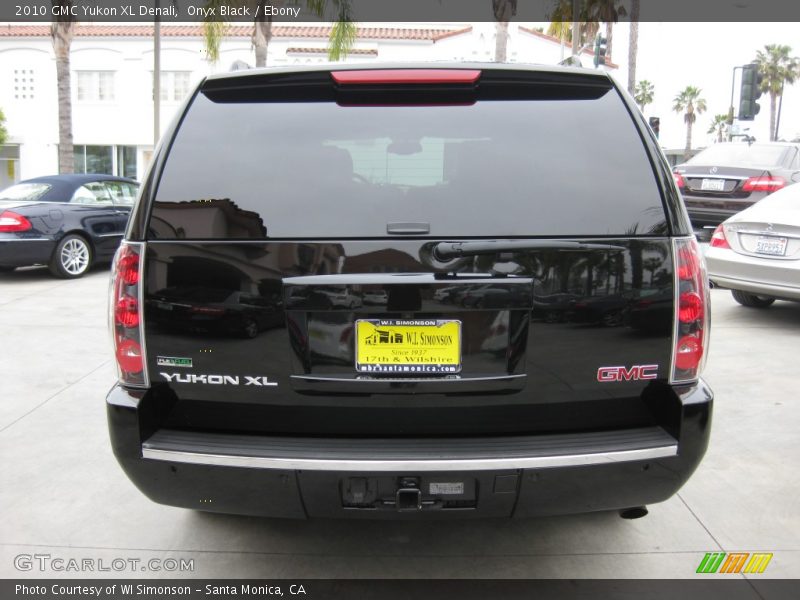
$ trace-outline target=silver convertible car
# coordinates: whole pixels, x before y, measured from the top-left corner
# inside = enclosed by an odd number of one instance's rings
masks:
[[[706,256],[709,278],[716,286],[730,289],[735,300],[745,306],[759,308],[769,307],[776,299],[800,301],[800,185],[793,185],[780,190],[730,218],[717,227],[713,234]]]

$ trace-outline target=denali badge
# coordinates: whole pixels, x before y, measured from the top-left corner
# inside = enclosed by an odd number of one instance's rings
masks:
[[[169,382],[214,385],[240,385],[240,376],[219,375],[215,374],[211,375],[202,374],[198,375],[194,374],[170,373],[159,372],[159,374]],[[277,382],[270,382],[266,376],[243,376],[245,386],[278,386]]]
[[[649,380],[657,378],[658,365],[634,365],[629,368],[622,366],[616,366],[600,367],[597,372],[597,382],[604,382],[642,380]]]

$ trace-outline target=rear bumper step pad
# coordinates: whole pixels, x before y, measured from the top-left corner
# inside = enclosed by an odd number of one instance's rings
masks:
[[[670,457],[678,455],[678,442],[659,426],[615,431],[589,433],[485,438],[356,439],[273,437],[189,432],[173,430],[160,430],[142,444],[142,458],[169,462],[263,469],[282,469],[349,472],[382,472],[405,471],[419,472],[546,468],[617,463]]]

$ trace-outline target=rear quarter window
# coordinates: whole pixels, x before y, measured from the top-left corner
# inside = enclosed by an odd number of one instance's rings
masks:
[[[478,100],[451,104],[341,105],[333,101],[214,101],[202,92],[196,95],[173,141],[161,177],[150,220],[149,237],[170,239],[355,238],[386,236],[389,223],[427,224],[430,237],[611,236],[665,233],[666,225],[660,192],[642,139],[618,92],[610,86],[595,93],[576,96]]]

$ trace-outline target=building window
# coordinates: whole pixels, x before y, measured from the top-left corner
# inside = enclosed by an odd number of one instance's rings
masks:
[[[115,175],[136,179],[137,171],[136,146],[74,145],[74,164],[76,173],[95,173]]]
[[[160,76],[160,98],[162,102],[181,102],[190,90],[191,71],[161,71]]]
[[[34,73],[32,69],[14,69],[14,97],[18,100],[30,100],[34,98]]]
[[[108,102],[114,100],[114,93],[115,73],[112,71],[76,71],[77,89],[77,100],[80,102]]]

